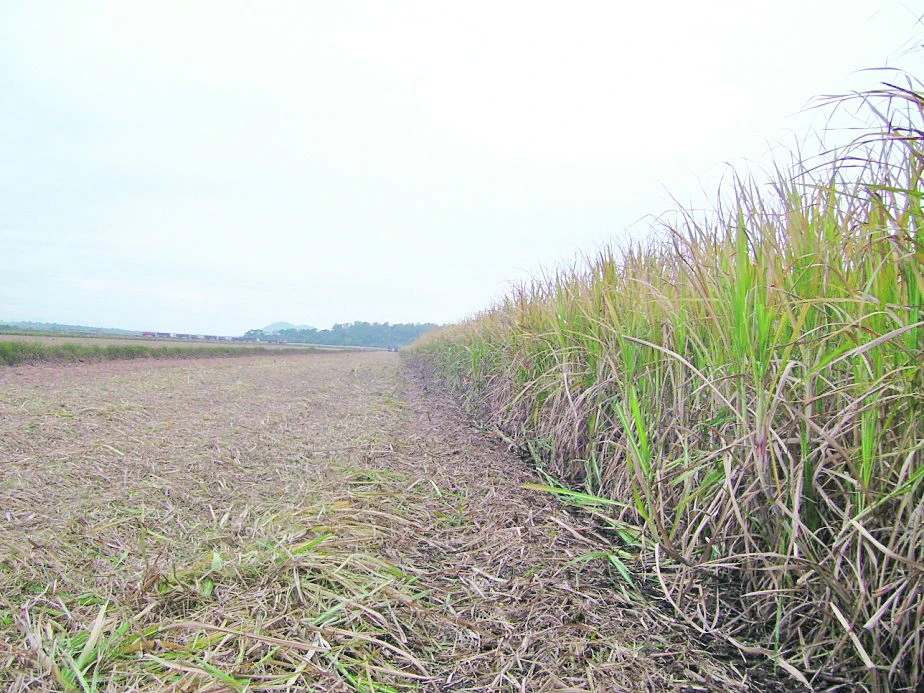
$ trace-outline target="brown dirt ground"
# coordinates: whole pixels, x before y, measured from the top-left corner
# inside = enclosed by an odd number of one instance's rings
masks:
[[[0,686],[10,690],[58,690],[83,687],[101,690],[649,690],[782,690],[767,667],[702,640],[650,597],[641,596],[605,559],[588,557],[613,547],[589,520],[570,512],[548,494],[523,487],[540,480],[528,464],[476,429],[450,401],[415,378],[395,354],[354,352],[188,361],[114,362],[69,366],[40,365],[0,369]]]

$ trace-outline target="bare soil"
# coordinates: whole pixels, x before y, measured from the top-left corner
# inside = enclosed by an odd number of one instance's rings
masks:
[[[628,581],[605,557],[614,547],[589,518],[573,514],[549,494],[524,487],[541,481],[527,463],[472,425],[450,401],[413,376],[394,353],[346,352],[190,361],[112,362],[67,366],[40,365],[0,369],[0,686],[9,690],[526,690],[781,690],[763,662],[746,661],[677,622],[641,585]]]

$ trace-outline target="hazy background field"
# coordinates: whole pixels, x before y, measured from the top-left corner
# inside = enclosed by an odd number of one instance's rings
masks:
[[[173,339],[144,339],[113,337],[32,335],[16,334],[6,334],[0,331],[0,342],[37,343],[47,345],[69,344],[106,346],[110,345],[121,346],[141,346],[154,348],[167,347],[208,348],[210,347],[249,348],[260,346],[270,349],[283,349],[307,346],[305,345],[280,345],[265,343],[258,344],[228,341],[216,341]]]

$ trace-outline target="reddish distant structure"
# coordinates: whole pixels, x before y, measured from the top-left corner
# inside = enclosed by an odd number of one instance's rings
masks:
[[[152,338],[157,336],[155,332],[151,331],[143,331],[142,333],[142,337],[147,337]]]

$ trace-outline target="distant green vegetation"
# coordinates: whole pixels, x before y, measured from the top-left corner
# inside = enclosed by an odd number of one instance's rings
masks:
[[[251,338],[284,340],[288,342],[340,346],[354,346],[388,348],[398,348],[411,344],[425,333],[439,326],[431,323],[401,323],[397,324],[360,322],[336,324],[329,330],[318,330],[313,328],[301,329],[286,329],[272,333],[266,333],[262,330],[249,330],[245,336]]]
[[[467,322],[425,336],[412,351],[552,473],[586,492],[619,502],[606,521],[617,529],[636,525],[645,540],[638,556],[681,616],[701,629],[758,645],[790,671],[799,670],[821,687],[838,680],[877,690],[915,689],[924,677],[924,464],[924,238],[924,188],[924,93],[918,83],[907,89],[891,87],[861,96],[882,121],[824,167],[804,165],[763,187],[737,179],[727,206],[706,217],[683,212],[650,242],[604,251],[583,270],[562,272],[519,288],[493,308]]]
[[[151,347],[140,345],[112,345],[68,343],[52,345],[35,342],[0,341],[0,364],[5,365],[48,361],[57,362],[101,361],[110,360],[148,358],[201,358],[263,354],[274,354],[309,353],[312,349],[286,349],[283,353],[276,349],[261,347],[220,346],[212,347]]]
[[[4,322],[0,320],[0,333],[11,334],[44,334],[58,336],[66,333],[80,336],[95,335],[134,337],[140,336],[142,332],[112,328],[103,328],[66,324],[20,321]]]

